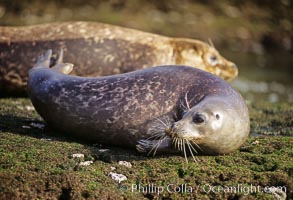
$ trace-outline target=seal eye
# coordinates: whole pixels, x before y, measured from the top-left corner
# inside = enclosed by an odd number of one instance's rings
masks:
[[[215,55],[211,55],[209,58],[209,61],[211,65],[216,65],[218,62],[218,60],[216,56]]]
[[[219,114],[215,114],[217,115],[215,116],[218,121],[220,119],[220,115]]]
[[[193,122],[196,124],[200,124],[204,122],[205,121],[204,116],[197,114],[193,117]]]

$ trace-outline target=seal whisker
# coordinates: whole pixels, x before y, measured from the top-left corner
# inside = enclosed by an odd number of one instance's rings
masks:
[[[183,150],[183,140],[184,139],[180,138],[180,148],[182,152]]]
[[[198,103],[202,101],[205,97],[205,95],[201,95],[198,99],[200,99],[195,103]],[[197,96],[198,95],[194,95],[189,102],[195,101],[194,100]]]
[[[153,152],[153,156],[155,156],[155,154],[159,146],[162,142],[163,138],[164,140],[165,135],[162,135],[158,141],[152,148],[148,153],[147,155],[149,156],[151,153],[152,152]]]
[[[153,156],[154,157],[159,147],[163,140],[164,136],[162,136],[158,142],[157,141],[156,147],[154,151]]]
[[[158,138],[162,136],[162,133],[158,133],[156,134],[151,136],[146,139],[147,140],[153,139],[154,138]]]
[[[165,135],[162,135],[158,142],[157,141],[157,145],[155,146],[157,146],[154,152],[153,156],[155,156],[156,153],[159,147],[162,143],[165,137]]]
[[[158,134],[162,133],[161,134],[165,132],[166,128],[164,127],[155,126],[155,128],[158,130],[152,130],[151,133],[153,134],[157,134],[160,133]]]
[[[180,144],[179,138],[176,138],[176,147],[174,147],[180,151],[179,142]]]
[[[178,138],[176,137],[173,139],[173,143],[175,147],[175,149],[178,149]]]
[[[157,128],[157,130],[153,129],[149,131],[149,134],[152,135],[162,134],[164,132],[165,128],[159,127],[158,126],[154,126],[154,128]]]
[[[148,153],[147,155],[148,157],[151,153],[156,147],[158,143],[155,145],[154,145]],[[153,154],[153,156],[154,156],[154,155]]]
[[[177,149],[176,146],[177,142],[177,138],[173,138],[172,143],[174,145],[175,149]]]
[[[182,139],[182,142],[183,146],[182,144],[183,148],[184,156],[187,163],[188,163],[188,159],[187,158],[185,144],[184,139]]]
[[[198,144],[197,144],[193,141],[191,141],[192,143],[193,144],[202,151],[203,151]],[[196,149],[195,152],[197,153]],[[192,145],[192,147],[193,147],[193,146]]]
[[[158,127],[157,126],[157,130],[152,129],[154,130],[150,129],[149,131],[149,135],[154,135],[158,134],[162,132],[161,130],[164,130],[162,128]],[[160,130],[159,131],[159,129],[160,129]]]
[[[191,154],[194,161],[197,162],[197,161],[193,153],[192,154],[192,150],[193,149],[196,153],[197,153],[188,140],[186,138],[187,145]],[[192,147],[192,149],[191,149],[191,147]]]
[[[180,101],[180,104],[185,112],[186,111],[188,110],[188,107],[185,106],[182,101]]]
[[[159,121],[159,123],[160,121],[162,125],[166,127],[167,127],[167,123],[166,125],[162,120],[157,117],[154,118]]]
[[[183,152],[184,150],[184,139],[182,137],[181,142],[181,146]]]
[[[208,40],[208,41],[211,47],[215,48],[215,47],[210,37]]]
[[[195,153],[198,153],[195,148],[194,148],[190,142],[190,141],[187,140],[188,143],[192,149]]]
[[[176,136],[174,139],[173,137],[172,144],[174,145],[175,149],[179,149],[177,147],[177,140],[178,140]]]
[[[190,105],[187,98],[188,92],[186,92],[185,97],[186,107],[187,105],[188,110],[190,110]]]
[[[165,127],[170,127],[171,125],[171,120],[166,116],[164,116],[165,122],[166,120],[166,124],[167,126]]]

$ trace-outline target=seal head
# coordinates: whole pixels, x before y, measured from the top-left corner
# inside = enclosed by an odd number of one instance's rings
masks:
[[[248,137],[249,123],[247,112],[240,113],[235,107],[234,105],[229,103],[226,98],[222,96],[212,97],[207,96],[196,105],[183,112],[183,116],[182,119],[176,122],[166,129],[166,134],[172,138],[175,147],[180,150],[191,144],[195,147],[197,153],[198,151],[213,155],[218,154],[224,154],[232,152],[240,147]],[[238,115],[242,115],[241,120],[235,120]]]
[[[228,81],[232,81],[238,74],[238,69],[236,64],[224,58],[215,48],[211,42],[211,46],[206,43],[196,40],[187,39],[183,38],[177,38],[179,39],[174,38],[171,43],[174,47],[175,54],[176,64],[190,66],[195,66],[200,69],[207,71],[220,77]]]

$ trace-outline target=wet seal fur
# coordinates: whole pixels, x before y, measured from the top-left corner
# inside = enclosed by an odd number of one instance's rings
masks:
[[[186,66],[160,66],[123,74],[109,76],[97,78],[90,78],[67,75],[72,71],[73,65],[62,63],[62,50],[56,65],[49,69],[52,52],[50,49],[44,56],[40,57],[33,69],[29,71],[28,92],[32,102],[37,111],[50,127],[63,133],[67,136],[72,136],[95,142],[131,148],[135,148],[139,151],[155,155],[158,152],[182,152],[186,158],[188,154],[194,155],[195,153],[208,154],[224,154],[232,152],[241,146],[246,140],[249,134],[249,116],[247,107],[242,97],[230,85],[220,78],[204,71]]]
[[[21,95],[26,94],[27,81],[29,69],[33,66],[39,53],[46,49],[52,49],[56,51],[63,47],[65,54],[64,60],[69,61],[75,64],[73,74],[81,76],[104,76],[123,73],[154,66],[175,64],[192,66],[210,72],[219,76],[226,80],[231,80],[237,76],[238,70],[235,64],[223,58],[214,47],[198,40],[179,38],[172,38],[121,27],[106,24],[89,22],[64,22],[18,27],[0,27],[0,93],[17,94]]]

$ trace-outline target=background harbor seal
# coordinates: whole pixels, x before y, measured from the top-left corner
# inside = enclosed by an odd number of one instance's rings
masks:
[[[0,93],[17,94],[23,95],[26,94],[26,90],[28,71],[35,64],[35,59],[43,49],[49,49],[58,50],[62,47],[65,52],[65,61],[69,61],[75,64],[73,74],[84,76],[103,76],[128,72],[148,67],[160,65],[173,64],[186,65],[196,67],[215,74],[226,80],[231,80],[237,76],[238,70],[235,64],[222,57],[215,48],[201,41],[188,39],[166,37],[144,32],[100,23],[84,22],[67,22],[65,23],[57,23],[19,27],[0,27]]]
[[[49,68],[52,51],[50,49],[44,56],[40,57],[33,69],[29,71],[28,90],[29,96],[37,111],[51,128],[62,132],[68,136],[73,136],[95,142],[132,148],[136,148],[141,152],[155,153],[176,150],[184,153],[186,158],[187,153],[193,154],[197,152],[207,154],[223,154],[231,152],[240,147],[248,137],[249,131],[249,117],[247,107],[241,96],[227,83],[220,78],[198,69],[184,66],[167,66],[155,67],[128,73],[97,78],[89,78],[67,75],[72,70],[73,64],[62,64],[62,53],[54,67]]]

